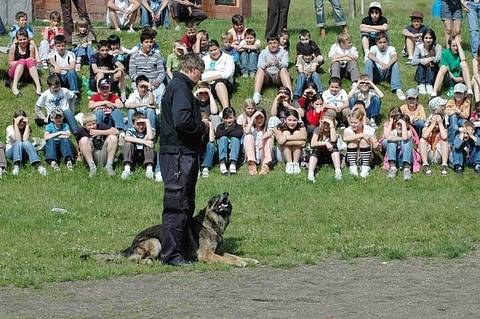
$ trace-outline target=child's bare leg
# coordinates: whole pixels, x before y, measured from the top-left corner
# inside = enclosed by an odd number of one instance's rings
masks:
[[[318,162],[318,158],[315,156],[310,156],[309,160],[308,169],[308,173],[313,175]]]
[[[340,158],[340,154],[337,150],[336,152],[332,152],[331,157],[332,161],[334,165],[335,170],[339,170],[341,169]]]
[[[475,99],[475,101],[480,101],[480,88],[478,84],[478,83],[474,77],[472,80],[472,85],[474,93]]]
[[[421,157],[422,163],[422,165],[428,165],[428,143],[424,140],[426,139],[421,138],[419,144],[419,152]]]
[[[86,163],[90,165],[93,161],[94,162],[93,158],[92,149],[89,139],[87,137],[83,137],[79,142],[79,148],[82,155]]]
[[[292,153],[293,158],[293,162],[298,163],[299,163],[302,152],[302,147],[294,146],[292,148],[293,152]]]
[[[215,84],[215,91],[219,100],[222,105],[223,108],[225,108],[229,106],[229,101],[228,92],[227,88],[224,83],[220,82],[219,82]]]
[[[292,91],[291,82],[290,76],[287,69],[286,68],[282,68],[279,73],[280,80],[283,86],[287,87],[291,91]]]
[[[366,55],[369,51],[369,40],[367,36],[363,36],[362,39],[362,47],[365,54]]]
[[[24,65],[22,64],[17,64],[14,75],[13,80],[11,85],[11,89],[14,95],[18,95],[19,92],[18,87],[18,83],[23,73],[24,69]]]
[[[439,144],[440,148],[442,163],[442,165],[447,165],[448,161],[449,150],[448,143],[445,141],[441,141]]]
[[[41,88],[41,86],[38,73],[36,66],[33,66],[28,69],[28,70],[32,79],[34,82],[36,89],[37,96],[38,95],[42,93]]]
[[[466,61],[461,61],[460,65],[461,67],[462,73],[463,79],[464,77],[465,84],[470,92],[470,94],[472,89],[471,78],[470,73],[468,65]]]
[[[120,31],[118,19],[117,14],[117,12],[111,9],[109,13],[110,19],[115,30],[116,31]]]
[[[455,35],[460,35],[461,33],[461,26],[462,20],[453,20],[453,25],[452,29]],[[458,38],[461,44],[461,36],[458,37]]]
[[[254,93],[260,93],[262,88],[264,84],[265,78],[265,72],[263,69],[259,68],[256,73],[255,80],[254,89]]]
[[[107,163],[113,163],[115,155],[117,148],[118,139],[116,135],[110,135],[106,138],[107,146]]]
[[[413,53],[415,48],[415,43],[411,38],[407,37],[406,37],[405,41],[406,49],[408,56],[409,60],[410,59],[413,57]]]
[[[448,41],[451,34],[452,26],[452,21],[450,20],[443,20],[445,36],[445,42],[446,48],[450,48],[449,47]]]
[[[292,150],[290,146],[281,146],[281,149],[287,163],[292,163],[293,161],[293,157]]]
[[[436,77],[433,89],[433,93],[432,94],[436,95],[440,90],[442,87],[445,76],[446,75],[448,71],[448,67],[444,66],[441,66],[437,74],[437,77]]]

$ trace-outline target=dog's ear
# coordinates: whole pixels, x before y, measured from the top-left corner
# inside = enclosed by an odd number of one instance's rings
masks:
[[[217,203],[221,197],[221,195],[219,194],[214,196],[209,200],[208,205],[208,207],[216,206],[217,204]]]

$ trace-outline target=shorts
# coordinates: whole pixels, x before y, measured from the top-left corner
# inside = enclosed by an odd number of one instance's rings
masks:
[[[265,71],[265,75],[266,75],[268,79],[268,83],[272,83],[274,86],[278,86],[277,87],[282,85],[280,77],[280,71],[276,73],[270,73],[267,71]]]
[[[229,80],[225,79],[219,79],[210,84],[210,89],[213,95],[217,100],[218,98],[218,97],[216,93],[215,87],[217,83],[222,83],[226,86],[229,98],[230,97],[231,97],[233,90],[233,86],[231,82]]]
[[[441,19],[444,20],[461,20],[463,19],[462,6],[461,1],[451,0],[442,0],[441,3]]]
[[[90,140],[90,144],[92,152],[93,159],[97,166],[105,166],[106,162],[107,162],[108,154],[107,147],[108,149],[108,141],[105,141],[101,149],[96,149],[92,140]],[[85,164],[87,164],[86,162],[85,160]]]
[[[24,65],[24,69],[21,77],[22,77],[23,80],[27,80],[31,79],[31,77],[28,69],[36,65],[36,61],[32,58],[29,58],[25,59],[21,59],[8,69],[7,73],[9,78],[13,80],[16,68],[21,64]]]
[[[312,151],[311,156],[317,157],[319,159],[327,159],[327,162],[331,162],[331,154],[335,152],[339,152],[336,141],[335,143],[332,143],[333,148],[330,152],[326,147],[314,147]]]

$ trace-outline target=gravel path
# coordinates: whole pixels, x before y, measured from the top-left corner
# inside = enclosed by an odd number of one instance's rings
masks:
[[[314,266],[301,266],[290,269],[263,267],[210,272],[176,272],[102,280],[58,283],[45,285],[42,289],[0,288],[0,318],[161,318],[308,318],[449,318],[480,318],[480,256],[469,256],[458,260],[422,259],[384,262],[372,258],[356,259],[352,261],[326,260]]]

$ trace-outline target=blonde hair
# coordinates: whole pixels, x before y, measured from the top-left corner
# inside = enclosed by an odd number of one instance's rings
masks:
[[[244,110],[247,107],[254,107],[255,109],[256,105],[253,99],[251,98],[246,98],[244,102]]]
[[[75,23],[75,31],[78,32],[79,32],[79,28],[82,27],[87,27],[88,30],[89,25],[88,21],[84,18],[80,17]]]
[[[347,32],[342,32],[338,34],[337,41],[339,43],[345,43],[347,41],[351,41],[351,35]]]
[[[96,122],[96,118],[95,114],[90,112],[91,113],[87,113],[83,116],[82,121],[83,126],[84,126],[89,123],[94,122]]]
[[[365,117],[366,115],[364,111],[359,108],[357,108],[352,112],[350,116],[352,119],[356,119],[360,121],[362,121]]]
[[[227,41],[231,43],[232,41],[233,43],[233,34],[228,32],[224,32],[221,36],[221,40],[222,42]]]

